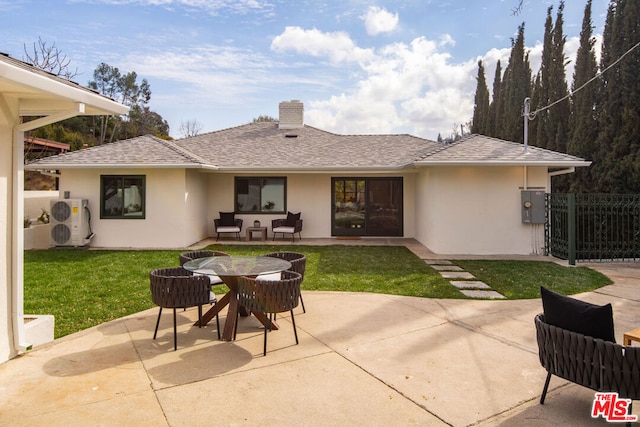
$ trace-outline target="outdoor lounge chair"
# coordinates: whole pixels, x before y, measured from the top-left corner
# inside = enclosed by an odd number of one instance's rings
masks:
[[[215,231],[217,235],[216,241],[220,238],[220,233],[235,233],[238,241],[240,240],[240,233],[242,229],[243,224],[243,220],[235,217],[235,212],[220,212],[220,218],[214,220]]]
[[[537,315],[534,320],[539,353],[540,364],[548,371],[539,404],[544,404],[550,380],[553,375],[599,392],[617,392],[619,399],[640,400],[640,348],[617,344],[614,337],[612,309],[611,305],[599,306],[554,293],[542,288],[543,306],[544,312]]]
[[[293,214],[288,211],[287,218],[283,219],[276,219],[272,220],[272,224],[273,240],[275,240],[277,234],[281,233],[284,239],[284,234],[291,234],[292,242],[295,242],[295,233],[299,233],[298,234],[301,241],[301,231],[303,226],[303,222],[300,218],[301,213]]]
[[[177,334],[176,309],[198,306],[198,312],[199,326],[201,326],[202,316],[202,305],[209,304],[217,304],[217,300],[214,294],[210,290],[211,285],[209,277],[204,275],[193,275],[193,273],[180,267],[166,268],[156,269],[150,272],[149,276],[150,280],[150,288],[153,303],[160,307],[153,337],[155,341],[163,308],[173,308],[174,350],[177,350]],[[218,339],[220,339],[219,319],[217,315],[216,316]]]
[[[253,312],[262,313],[266,316],[288,311],[290,311],[296,343],[299,343],[295,324],[295,320],[293,310],[298,304],[300,293],[300,284],[302,280],[302,276],[298,273],[291,271],[283,271],[281,280],[274,281],[255,279],[243,276],[239,278],[237,291],[238,297],[238,303]],[[267,348],[267,334],[270,328],[265,326],[264,333],[264,344],[263,355],[266,356]],[[238,316],[236,316],[236,332]]]

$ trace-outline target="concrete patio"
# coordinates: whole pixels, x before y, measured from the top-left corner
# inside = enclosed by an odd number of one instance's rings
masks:
[[[178,351],[173,351],[172,315],[163,313],[157,340],[152,339],[158,308],[128,316],[57,340],[0,365],[0,425],[20,426],[35,425],[60,426],[82,425],[189,426],[283,425],[292,426],[414,425],[421,426],[496,426],[607,425],[606,421],[589,417],[595,392],[553,377],[544,406],[538,403],[546,374],[538,359],[533,317],[542,310],[540,300],[440,300],[373,294],[303,292],[307,314],[298,307],[295,312],[300,342],[296,347],[289,316],[277,317],[282,329],[269,333],[267,357],[262,356],[263,329],[254,317],[241,318],[236,342],[218,342],[214,322],[201,329],[191,326],[197,318],[197,309],[178,312]],[[622,333],[640,326],[640,266],[633,264],[589,264],[610,277],[616,283],[577,297],[596,304],[613,303],[617,342],[622,342]],[[640,414],[637,401],[633,413]]]

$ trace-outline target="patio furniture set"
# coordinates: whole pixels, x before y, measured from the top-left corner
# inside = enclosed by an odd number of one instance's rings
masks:
[[[294,243],[296,232],[301,241],[301,233],[303,225],[303,221],[300,217],[300,213],[295,214],[288,211],[286,218],[275,219],[271,221],[272,235],[273,233],[273,241],[279,233],[284,240],[285,235],[290,235]],[[220,218],[214,219],[214,224],[216,235],[216,240],[219,240],[221,233],[233,233],[238,241],[240,240],[240,234],[242,230],[244,221],[240,218],[236,218],[235,212],[220,212]],[[255,221],[254,225],[246,228],[246,240],[251,241],[254,232],[259,232],[262,241],[267,240],[267,227],[261,225],[259,221]]]
[[[306,311],[300,290],[306,266],[306,255],[294,252],[274,252],[259,256],[232,256],[221,251],[201,250],[181,253],[179,257],[180,267],[156,269],[150,272],[150,286],[153,302],[160,307],[153,337],[155,340],[163,308],[173,308],[174,350],[177,350],[177,332],[176,309],[181,308],[198,307],[198,319],[193,326],[202,327],[215,317],[218,339],[229,341],[236,340],[239,317],[253,315],[264,325],[264,344],[263,355],[267,353],[267,332],[280,329],[275,320],[276,313],[290,312],[296,343],[298,340],[293,309],[301,303],[304,313]],[[224,283],[230,290],[219,300],[211,290],[211,286]],[[222,334],[220,330],[219,313],[225,306],[229,306]],[[202,306],[209,304],[212,306],[206,313],[202,314]]]

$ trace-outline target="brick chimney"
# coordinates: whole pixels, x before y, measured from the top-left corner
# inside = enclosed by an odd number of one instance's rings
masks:
[[[302,102],[298,100],[293,100],[289,101],[284,101],[279,103],[279,129],[291,129],[302,128],[304,125],[304,107]]]

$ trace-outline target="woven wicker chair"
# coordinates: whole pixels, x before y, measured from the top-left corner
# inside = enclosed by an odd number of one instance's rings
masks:
[[[296,343],[298,344],[298,339],[293,310],[298,304],[300,293],[300,284],[302,280],[302,276],[298,273],[291,271],[283,271],[281,280],[272,281],[268,280],[262,280],[245,277],[240,277],[238,281],[238,303],[253,312],[263,313],[265,316],[288,311],[290,311]],[[263,355],[266,356],[267,348],[267,333],[271,329],[265,326],[264,335],[264,344]],[[237,316],[236,318],[236,332],[237,330]]]
[[[299,273],[302,277],[303,281],[306,267],[306,255],[304,254],[293,252],[274,252],[264,255],[265,256],[283,259],[290,262],[292,266],[289,270]],[[306,313],[306,309],[303,301],[302,294],[300,294],[300,302],[304,313]]]
[[[204,258],[216,256],[229,256],[229,254],[220,251],[206,250],[197,250],[195,251],[184,252],[179,255],[180,266],[182,266],[188,261],[200,258]]]
[[[299,219],[295,221],[295,225],[291,226],[286,224],[287,219],[273,219],[272,222],[272,227],[273,239],[274,241],[278,233],[282,234],[283,240],[285,234],[291,234],[292,242],[295,242],[295,233],[298,233],[300,241],[301,239],[301,231],[303,227],[303,220]]]
[[[153,339],[156,339],[159,323],[163,308],[173,308],[174,350],[177,350],[177,339],[176,308],[198,307],[199,326],[201,326],[202,310],[202,305],[209,304],[217,304],[217,300],[214,294],[210,290],[211,284],[208,276],[200,275],[193,275],[193,273],[180,267],[174,268],[166,268],[156,269],[150,272],[149,276],[150,280],[150,288],[153,303],[160,307],[154,333]],[[216,316],[218,339],[220,339],[219,319],[217,315]]]
[[[635,400],[640,399],[640,347],[623,346],[615,343],[591,337],[551,325],[545,322],[544,314],[538,314],[535,319],[539,356],[541,364],[548,372],[540,401],[543,405],[551,377],[553,375],[599,392],[617,392],[620,398]]]
[[[240,241],[240,233],[242,229],[243,223],[243,219],[235,218],[233,222],[234,225],[223,225],[221,219],[214,219],[214,224],[216,235],[217,233],[216,241],[218,241],[221,233],[235,233],[236,237],[236,240]]]

